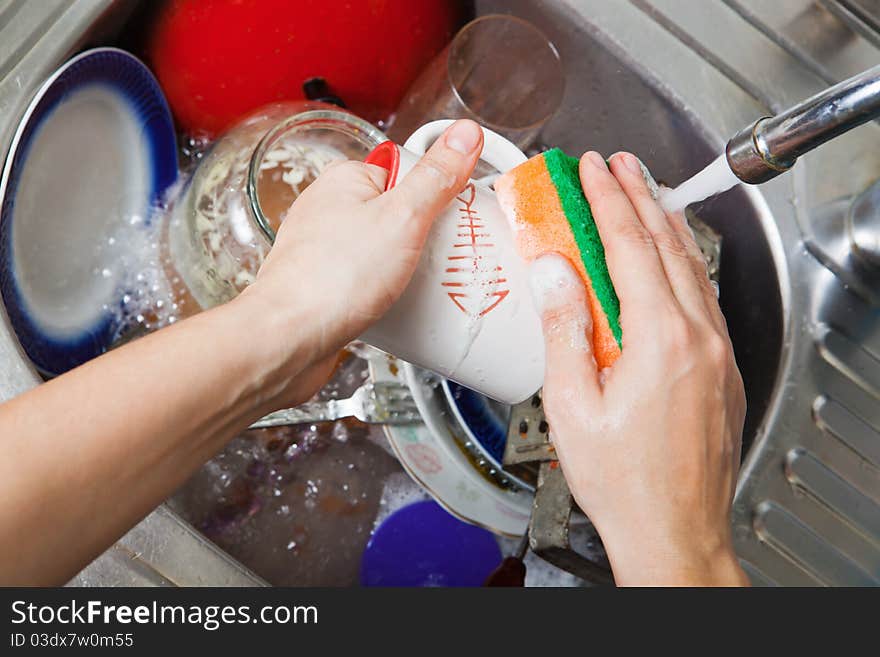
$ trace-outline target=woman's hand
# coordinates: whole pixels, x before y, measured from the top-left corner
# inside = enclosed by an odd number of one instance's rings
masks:
[[[358,162],[341,162],[330,166],[297,200],[289,210],[270,253],[262,267],[255,283],[239,297],[243,300],[258,299],[285,323],[277,331],[282,360],[297,353],[296,364],[326,369],[325,361],[384,314],[403,292],[419,261],[421,250],[434,218],[464,187],[482,151],[483,132],[473,121],[461,120],[450,126],[405,178],[385,194],[386,170]],[[292,339],[308,343],[293,350]]]
[[[590,349],[591,322],[583,286],[566,259],[549,254],[534,262],[532,281],[546,336],[547,367],[543,397],[553,440],[572,493],[602,537],[618,584],[654,585],[659,584],[746,584],[733,551],[729,516],[738,468],[745,406],[743,385],[734,357],[725,322],[699,250],[682,216],[668,216],[650,194],[637,159],[626,152],[611,157],[610,172],[599,153],[587,153],[581,161],[580,176],[604,245],[609,269],[620,300],[623,341],[622,355],[610,370],[599,372]]]

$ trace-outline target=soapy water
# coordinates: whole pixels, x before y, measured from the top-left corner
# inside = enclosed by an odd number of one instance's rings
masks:
[[[431,498],[404,470],[393,454],[380,426],[348,421],[253,431],[231,441],[222,452],[207,463],[168,501],[171,507],[222,549],[274,585],[358,586],[361,557],[374,531],[393,513],[410,504]],[[318,398],[322,400],[347,397],[369,377],[365,357],[374,357],[374,350],[362,343],[352,343]],[[583,583],[575,576],[558,569],[532,554],[527,557],[529,586],[576,586]],[[603,553],[593,530],[583,523],[571,529],[571,541],[584,553],[601,559]],[[514,551],[517,540],[498,538],[504,554]]]
[[[151,208],[146,215],[131,214],[95,245],[95,266],[92,272],[96,278],[115,280],[114,303],[103,305],[103,311],[111,315],[111,322],[114,327],[113,343],[117,344],[174,323],[179,319],[178,293],[174,290],[182,283],[177,279],[167,276],[167,255],[163,253],[162,240],[168,199],[173,198],[180,188],[176,184],[166,194],[162,201]]]
[[[732,171],[727,160],[726,155],[722,154],[701,171],[674,189],[664,188],[660,190],[659,197],[660,203],[667,212],[672,213],[681,212],[689,205],[703,200],[728,190],[741,182]]]
[[[224,450],[200,469],[169,501],[172,507],[216,544],[272,584],[355,586],[359,580],[360,557],[373,531],[387,515],[406,503],[428,497],[405,473],[390,450],[381,427],[345,420],[331,423],[285,427],[249,432],[231,441]],[[347,397],[369,377],[365,361],[346,351],[329,382],[317,395],[323,400]],[[354,351],[360,353],[363,347],[355,345]]]
[[[381,429],[333,424],[291,427],[256,432],[233,439],[222,452],[195,474],[170,500],[170,505],[215,544],[274,585],[357,585],[361,555],[374,528],[376,518],[382,508],[383,497],[395,494],[384,492],[395,483],[387,480],[392,475],[405,476],[396,460],[376,443],[381,437]]]

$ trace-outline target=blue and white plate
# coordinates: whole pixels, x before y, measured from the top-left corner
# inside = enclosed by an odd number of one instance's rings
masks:
[[[148,221],[152,209],[177,177],[176,142],[172,118],[162,91],[149,69],[134,56],[114,48],[97,48],[75,56],[54,73],[37,91],[14,135],[0,183],[0,290],[11,322],[24,349],[38,369],[48,376],[60,374],[106,351],[118,333],[120,295],[119,274],[103,267],[99,246],[122,221]]]

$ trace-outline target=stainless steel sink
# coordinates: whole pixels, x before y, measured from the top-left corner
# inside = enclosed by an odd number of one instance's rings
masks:
[[[880,580],[880,315],[869,284],[847,269],[841,217],[849,199],[880,176],[880,129],[871,123],[803,158],[795,171],[758,188],[738,189],[696,208],[698,215],[723,235],[721,299],[744,379],[749,406],[744,439],[745,456],[734,507],[734,531],[738,552],[753,581],[759,584],[877,584]],[[476,0],[478,13],[516,13],[540,26],[559,47],[569,75],[564,105],[542,136],[544,142],[577,154],[590,147],[608,155],[623,148],[639,154],[659,180],[674,186],[717,156],[727,138],[756,117],[769,114],[877,62],[879,37],[834,2],[735,0],[684,3],[673,0]],[[0,0],[0,131],[4,144],[30,93],[48,71],[81,44],[112,40],[138,3],[109,0],[46,1],[42,32],[24,38],[21,48],[7,47],[7,31],[21,41],[24,31],[3,23],[15,1]],[[74,582],[144,580],[119,574],[119,553],[153,555],[134,562],[160,583],[254,583],[260,581],[166,509],[159,509]],[[0,328],[0,396],[7,398],[38,382],[5,323]],[[186,567],[168,574],[167,552],[186,556]],[[139,549],[146,539],[152,549]]]

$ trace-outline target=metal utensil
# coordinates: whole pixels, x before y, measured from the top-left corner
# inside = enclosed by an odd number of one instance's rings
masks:
[[[250,425],[250,429],[262,428],[331,421],[352,416],[363,422],[370,424],[408,424],[420,422],[421,418],[408,387],[402,383],[382,382],[370,383],[360,386],[349,399],[310,402],[294,408],[280,410],[267,415]]]

